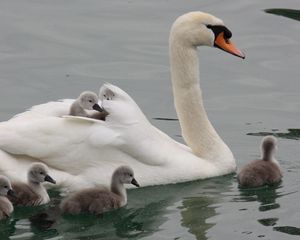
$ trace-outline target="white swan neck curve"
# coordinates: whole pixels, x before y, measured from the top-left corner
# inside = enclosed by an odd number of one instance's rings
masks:
[[[176,26],[173,26],[170,35],[169,44],[170,48],[169,51],[170,57],[171,77],[173,89],[175,107],[180,123],[182,135],[187,144],[197,156],[205,159],[214,160],[222,158],[220,155],[226,154],[228,158],[234,158],[230,150],[217,133],[209,120],[204,107],[199,76],[199,63],[196,46],[187,44],[179,37],[180,31],[176,32]]]

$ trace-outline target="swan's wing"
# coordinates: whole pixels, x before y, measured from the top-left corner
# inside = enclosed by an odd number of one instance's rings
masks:
[[[92,121],[81,118],[42,117],[44,118],[33,119],[15,124],[10,121],[0,124],[0,149],[12,154],[27,156],[31,158],[41,160],[47,164],[57,169],[70,169],[74,166],[76,169],[74,173],[84,169],[95,161],[99,161],[99,159],[106,151],[110,152],[106,156],[114,155],[118,155],[118,151],[120,151],[117,147],[121,139],[118,133],[112,130],[104,124],[99,124]]]
[[[80,166],[84,169],[94,164],[94,161],[113,162],[109,164],[115,165],[122,163],[129,163],[132,161],[140,161],[152,165],[159,165],[164,163],[164,158],[157,157],[157,147],[162,146],[155,140],[153,140],[152,130],[151,126],[135,102],[131,99],[127,93],[116,87],[111,85],[105,85],[101,88],[103,94],[109,93],[113,94],[113,98],[103,100],[103,105],[110,109],[110,114],[105,122],[93,119],[72,116],[64,117],[52,116],[69,109],[71,102],[53,102],[36,106],[29,111],[9,121],[0,123],[0,149],[15,155],[22,155],[41,160],[47,164],[58,169],[63,169],[76,167],[73,173],[79,171]]]
[[[26,111],[22,113],[20,113],[16,115],[11,119],[8,121],[14,121],[15,123],[19,121],[23,122],[27,120],[45,117],[48,116],[54,116],[58,117],[59,116],[66,115],[69,113],[70,107],[74,100],[75,99],[63,99],[65,100],[54,101],[42,104],[36,105],[32,107]]]
[[[165,134],[155,128],[150,124],[137,105],[125,92],[114,86],[106,84],[101,89],[100,94],[103,98],[102,106],[110,113],[105,121],[100,123],[88,119],[73,117],[67,118],[59,117],[68,113],[70,102],[54,102],[35,106],[30,111],[23,113],[8,121],[0,123],[0,171],[14,179],[26,180],[24,171],[32,161],[42,161],[48,165],[52,175],[57,181],[57,186],[64,187],[68,190],[94,186],[98,183],[109,185],[112,172],[120,165],[129,165],[133,167],[141,185],[162,184],[190,180],[205,177],[214,176],[219,173],[214,165],[208,161],[200,159]],[[110,93],[110,98],[104,98]]]
[[[45,159],[48,157],[54,158],[66,151],[71,149],[83,139],[87,139],[89,135],[88,127],[95,123],[102,124],[99,120],[81,117],[62,115],[64,114],[68,114],[70,106],[74,100],[67,99],[60,101],[47,103],[34,106],[29,110],[17,115],[8,121],[0,123],[0,148],[5,151],[12,154],[23,155],[39,159]]]
[[[91,122],[99,124],[103,123],[103,121],[101,120],[96,119],[92,118],[78,116],[64,115],[61,117],[69,120],[72,121],[74,121]]]
[[[124,145],[129,145],[129,149],[135,147],[135,143],[126,141],[126,131],[131,128],[131,124],[136,122],[134,116],[134,102],[124,100],[124,97],[117,101],[108,101],[112,103],[106,105],[112,108],[115,107],[115,113],[110,114],[106,122],[82,117],[66,116],[62,117],[60,116],[67,115],[71,104],[73,100],[66,100],[58,102],[51,102],[35,106],[28,111],[20,114],[8,121],[0,123],[0,149],[15,155],[28,157],[31,159],[41,160],[53,168],[66,171],[73,174],[80,174],[85,170],[94,166],[99,165],[99,161],[106,165],[107,161],[111,168],[137,159],[123,150],[129,151]],[[132,135],[135,131],[129,131]],[[123,117],[122,112],[126,113]],[[131,113],[133,115],[128,118]]]
[[[69,111],[71,106],[74,101],[74,99],[63,99],[56,101],[52,101],[47,103],[33,106],[29,111],[38,113],[43,115],[50,116],[60,116],[68,114]]]
[[[33,118],[29,119],[27,115],[26,118],[23,118],[23,122],[19,121],[17,124],[13,121],[4,122],[0,124],[0,148],[5,151],[14,154],[23,155],[27,155],[31,157],[40,159],[45,158],[52,152],[53,158],[57,154],[64,148],[66,144],[70,144],[72,137],[69,129],[64,127],[64,123],[65,119],[58,117],[47,117]],[[69,137],[70,141],[67,141]]]

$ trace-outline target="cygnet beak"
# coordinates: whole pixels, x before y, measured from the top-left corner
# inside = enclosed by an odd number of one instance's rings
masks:
[[[7,193],[7,195],[8,195],[15,198],[18,197],[14,194],[16,193],[11,189],[9,189]]]
[[[95,104],[94,104],[92,108],[97,111],[102,112],[103,111],[103,107],[102,109],[97,103]]]
[[[46,175],[44,180],[51,183],[56,184],[56,181],[48,175]]]
[[[133,178],[131,182],[131,184],[135,185],[136,187],[140,187],[139,183],[137,182],[135,178]]]

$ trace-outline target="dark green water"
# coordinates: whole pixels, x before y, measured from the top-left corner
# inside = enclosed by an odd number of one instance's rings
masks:
[[[244,61],[217,50],[205,48],[199,50],[201,79],[205,103],[209,116],[217,130],[231,148],[240,166],[259,156],[259,143],[263,135],[271,133],[279,137],[277,158],[282,166],[284,177],[282,183],[276,186],[256,189],[239,189],[234,175],[181,184],[134,189],[128,192],[128,205],[124,208],[97,217],[90,215],[64,216],[51,226],[46,222],[29,222],[32,216],[51,209],[52,204],[37,208],[17,208],[10,219],[0,222],[0,239],[196,239],[224,240],[231,239],[299,239],[300,231],[300,177],[299,142],[300,114],[299,75],[300,41],[299,2],[295,0],[280,1],[276,0],[265,1],[257,0],[236,1],[232,0],[191,1],[101,0],[47,0],[43,1],[29,0],[0,0],[0,119],[5,120],[33,105],[61,98],[73,98],[85,89],[97,91],[103,82],[110,82],[121,87],[135,99],[153,124],[177,140],[182,141],[179,124],[174,110],[169,75],[168,50],[168,36],[170,27],[175,18],[188,11],[199,10],[209,12],[221,18],[233,33],[233,41],[247,54]],[[50,192],[55,201],[61,200],[57,192]]]

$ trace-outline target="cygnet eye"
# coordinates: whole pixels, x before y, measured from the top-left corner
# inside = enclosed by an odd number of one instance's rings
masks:
[[[92,103],[92,100],[89,100],[90,103]]]
[[[133,177],[133,175],[131,174],[128,175],[131,177]]]
[[[45,173],[41,172],[39,173],[42,175]]]
[[[4,188],[8,188],[8,186],[4,186]]]

